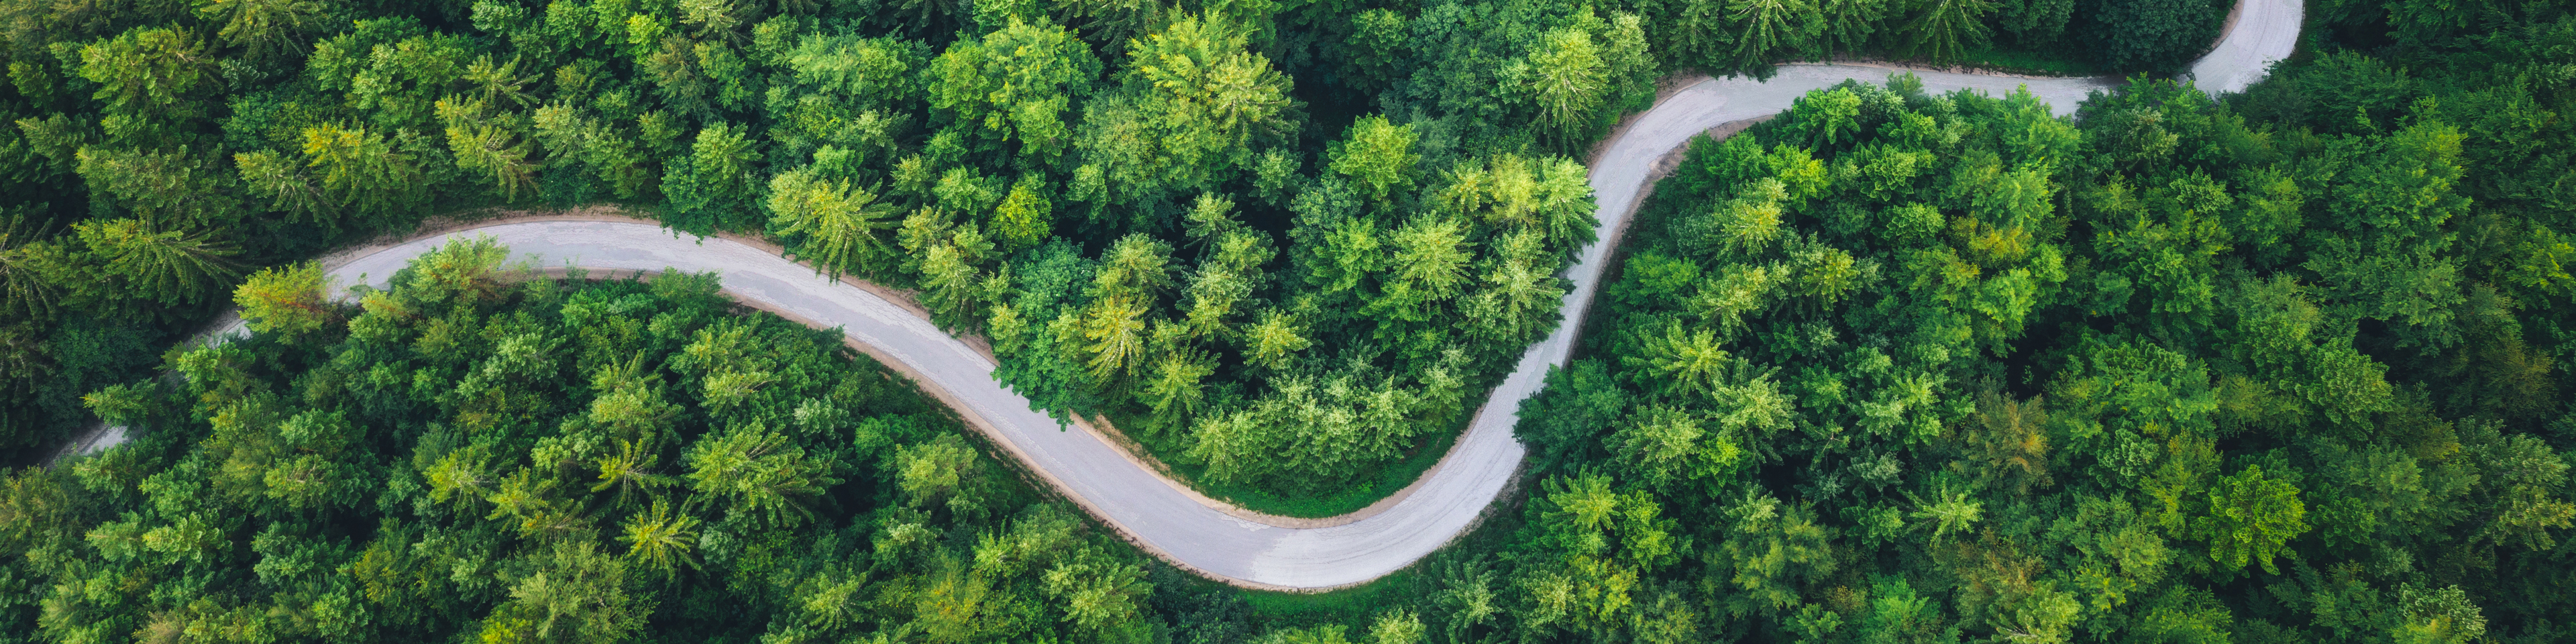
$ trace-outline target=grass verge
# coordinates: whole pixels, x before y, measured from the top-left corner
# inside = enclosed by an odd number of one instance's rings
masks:
[[[1385,607],[1416,603],[1422,575],[1418,563],[1362,585],[1320,593],[1308,593],[1256,590],[1242,591],[1256,616],[1270,623],[1309,624],[1323,622],[1341,622],[1365,629],[1365,619]]]
[[[1183,448],[1174,437],[1157,437],[1127,432],[1122,428],[1143,426],[1131,417],[1111,416],[1112,422],[1127,439],[1143,448],[1144,455],[1163,465],[1168,474],[1201,494],[1259,513],[1299,518],[1327,518],[1359,511],[1409,486],[1443,458],[1471,420],[1473,414],[1462,414],[1462,418],[1448,431],[1423,438],[1400,458],[1361,475],[1332,494],[1309,496],[1283,494],[1254,486],[1211,481],[1205,474],[1205,466],[1182,458]]]
[[[1964,53],[1958,64],[1970,67],[2017,74],[2077,77],[2105,75],[2106,71],[2087,61],[2039,51],[1988,46]]]

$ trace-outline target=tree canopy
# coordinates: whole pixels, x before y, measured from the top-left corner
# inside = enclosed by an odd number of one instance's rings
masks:
[[[2565,638],[2576,419],[2567,407],[2570,311],[2571,22],[2563,3],[2346,0],[2315,3],[2304,52],[2245,93],[2221,98],[2144,75],[2059,118],[2028,96],[1927,95],[1905,78],[1828,88],[1738,136],[1694,143],[1619,246],[1579,352],[1522,411],[1526,479],[1452,548],[1382,582],[1313,599],[1244,594],[1157,564],[1023,481],[906,384],[818,332],[726,306],[707,277],[555,281],[508,273],[491,244],[453,245],[345,306],[314,259],[437,216],[598,204],[655,217],[681,232],[764,235],[816,269],[911,291],[941,327],[991,340],[1003,382],[1060,418],[1107,419],[1193,485],[1296,499],[1381,496],[1430,459],[1528,344],[1558,326],[1566,261],[1595,239],[1584,153],[1672,73],[1729,73],[1834,56],[2170,73],[2209,46],[2227,4],[2161,0],[1565,2],[1561,0],[1270,3],[629,0],[0,2],[0,451],[29,465],[72,429],[108,421],[133,431],[131,444],[0,479],[0,641],[503,641],[1360,642],[2555,641]],[[170,349],[226,307],[239,307],[256,338]]]
[[[1924,94],[1907,78],[1814,91],[1781,117],[1721,141],[1699,140],[1641,211],[1575,360],[1520,410],[1538,484],[1511,535],[1451,557],[1495,556],[1487,572],[1424,583],[1433,598],[1498,587],[1506,618],[1446,600],[1431,603],[1468,633],[1571,641],[2552,641],[2573,605],[2561,575],[2576,517],[2576,421],[2563,396],[2568,301],[2554,252],[2566,209],[2544,186],[2565,177],[2567,93],[2528,83],[2525,70],[2560,64],[2576,25],[2568,17],[2490,35],[2469,53],[2333,51],[2283,68],[2247,93],[2215,99],[2188,86],[2143,78],[2088,100],[2072,118],[2053,118],[2029,95]],[[1690,544],[1675,563],[1657,564],[1627,536],[1565,536],[1627,512],[1675,523],[1659,540]]]
[[[945,641],[1138,640],[1150,625],[1144,604],[1156,590],[1140,552],[1100,534],[1061,502],[1047,501],[988,458],[947,410],[828,334],[728,304],[713,277],[666,273],[647,281],[525,280],[498,265],[508,252],[485,241],[457,241],[419,260],[357,306],[334,303],[311,265],[260,273],[236,292],[259,332],[253,339],[173,350],[164,364],[187,378],[106,387],[87,404],[140,432],[134,441],[71,467],[21,469],[6,478],[0,513],[9,551],[41,554],[10,559],[12,641],[84,641],[141,636],[249,641],[624,641],[757,635],[806,641],[902,631]]]

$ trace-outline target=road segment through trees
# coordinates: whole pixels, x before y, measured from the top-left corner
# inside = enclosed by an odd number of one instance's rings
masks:
[[[451,239],[487,235],[541,266],[652,272],[666,270],[721,273],[724,290],[741,301],[821,327],[839,327],[856,346],[909,374],[1062,494],[1156,556],[1212,578],[1247,587],[1298,590],[1328,589],[1365,583],[1411,564],[1469,529],[1512,481],[1525,453],[1511,433],[1520,401],[1537,392],[1549,367],[1565,363],[1620,230],[1650,186],[1659,159],[1720,124],[1778,113],[1809,91],[1851,80],[1878,82],[1903,69],[1871,65],[1784,65],[1767,81],[1738,77],[1704,80],[1675,93],[1622,129],[1596,159],[1590,175],[1598,207],[1598,238],[1566,273],[1574,286],[1564,298],[1564,324],[1526,351],[1443,460],[1397,498],[1341,520],[1271,520],[1207,499],[1158,474],[1095,434],[1062,426],[992,379],[992,360],[902,305],[778,255],[762,245],[721,237],[694,240],[645,222],[542,218],[490,223],[336,257],[328,266],[341,283],[381,285],[409,260]],[[2240,92],[2291,51],[2303,15],[2299,0],[2243,0],[2242,13],[2210,54],[2190,69],[2203,90]],[[2088,93],[2113,87],[2113,79],[2038,78],[1914,71],[1929,93],[1968,89],[1998,95],[2025,88],[2060,114],[2069,113]],[[112,427],[94,446],[112,445],[123,433]],[[237,323],[218,334],[240,333]]]

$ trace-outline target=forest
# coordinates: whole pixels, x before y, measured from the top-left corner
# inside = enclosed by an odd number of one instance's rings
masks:
[[[2576,107],[2576,20],[2557,7],[2533,12],[2529,24],[2419,24],[2392,5],[2393,43],[2316,52],[2245,93],[2214,100],[2189,86],[2140,78],[2058,120],[2027,96],[1923,95],[1906,76],[1811,93],[1779,118],[1723,141],[1700,140],[1640,214],[1578,358],[1522,411],[1539,485],[1496,557],[1444,568],[1428,615],[1466,633],[1583,641],[2016,642],[2537,642],[2566,640],[2576,597],[2571,581],[2576,413],[2565,404],[2576,311],[2565,230],[2576,223],[2576,138],[2562,115]],[[1482,592],[1527,598],[1489,615],[1460,598]]]
[[[13,641],[428,641],[537,642],[702,641],[747,628],[786,641],[840,641],[881,628],[939,641],[1140,640],[1142,603],[1153,590],[1135,550],[1103,535],[1067,505],[1042,498],[972,446],[951,413],[825,331],[735,310],[713,277],[668,273],[650,281],[521,279],[505,264],[507,249],[485,241],[445,245],[351,308],[330,304],[318,265],[296,264],[252,274],[238,293],[256,338],[171,352],[166,359],[185,385],[114,385],[88,396],[88,405],[113,421],[163,429],[69,467],[24,470],[8,482],[14,599],[38,610],[9,629]]]
[[[619,203],[686,231],[767,234],[819,268],[916,291],[944,327],[991,338],[1009,385],[1059,416],[1105,416],[1160,457],[1210,484],[1296,498],[1355,483],[1446,438],[1509,358],[1555,323],[1564,261],[1590,237],[1589,192],[1579,158],[1618,116],[1646,105],[1664,72],[1757,70],[1774,61],[1848,54],[1954,60],[1973,48],[2067,51],[2090,30],[2145,33],[2068,19],[2078,3],[1909,7],[1878,3],[1582,5],[1556,0],[1467,3],[1047,3],[670,1],[354,3],[319,0],[134,1],[13,0],[1,4],[11,84],[0,92],[0,182],[0,397],[0,441],[26,461],[57,437],[95,421],[80,396],[154,371],[161,348],[198,330],[245,275],[452,213]],[[2212,22],[2147,48],[2153,57],[2097,61],[2104,69],[2159,69],[2197,54],[2217,30]],[[2224,11],[2185,0],[2104,0],[2160,26]]]
[[[327,0],[2,0],[0,127],[0,456],[0,641],[1525,642],[2547,642],[2567,637],[2576,499],[2576,423],[2561,362],[2576,357],[2576,219],[2576,15],[2547,1],[2314,1],[2301,54],[2244,94],[2215,97],[2162,78],[2205,50],[2229,7],[2203,0],[1364,0],[1296,2],[558,0],[400,3]],[[492,244],[452,244],[348,305],[311,259],[439,217],[610,204],[689,232],[763,235],[819,269],[913,291],[942,327],[991,339],[1004,382],[1060,418],[1103,417],[1196,481],[1299,499],[1362,484],[1449,435],[1526,345],[1559,324],[1560,271],[1593,230],[1583,157],[1619,118],[1651,104],[1659,79],[1843,56],[1944,64],[2036,59],[2139,77],[2061,117],[2026,96],[1927,95],[1901,75],[1815,93],[1772,122],[1692,148],[1629,229],[1575,359],[1523,408],[1524,481],[1476,532],[1410,570],[1336,595],[1285,597],[1221,587],[1151,558],[1038,487],[907,382],[824,333],[730,305],[712,276],[558,280],[527,273]],[[137,428],[129,445],[47,467],[61,439],[102,421]],[[258,334],[214,347],[185,340],[237,305]]]

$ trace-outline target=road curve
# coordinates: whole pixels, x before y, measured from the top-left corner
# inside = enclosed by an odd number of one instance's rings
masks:
[[[2304,4],[2297,0],[2240,0],[2222,38],[2211,51],[2191,66],[2185,76],[2201,89],[2214,93],[2233,93],[2242,91],[2268,74],[2272,65],[2288,57],[2295,49],[2304,19]]]
[[[1357,585],[1393,572],[1448,543],[1471,525],[1512,479],[1525,453],[1511,434],[1519,402],[1537,391],[1548,368],[1566,361],[1580,324],[1567,323],[1527,350],[1441,463],[1392,505],[1360,519],[1328,527],[1286,528],[1230,513],[1151,471],[1090,432],[1065,429],[992,379],[993,363],[969,345],[940,331],[912,310],[847,282],[827,278],[760,245],[723,237],[692,239],[644,222],[561,218],[490,223],[336,257],[327,265],[341,283],[383,285],[403,264],[449,239],[489,236],[542,266],[649,272],[666,269],[719,273],[725,291],[743,302],[821,327],[839,327],[854,344],[911,376],[1070,499],[1155,555],[1212,578],[1247,587],[1308,590]],[[1717,125],[1781,112],[1804,93],[1854,79],[1875,83],[1898,69],[1858,65],[1786,65],[1768,81],[1734,77],[1701,81],[1667,98],[1623,129],[1595,160],[1590,177],[1598,205],[1597,242],[1583,250],[1566,274],[1574,286],[1562,302],[1567,321],[1582,321],[1615,240],[1665,154]],[[2240,0],[2247,6],[2211,54],[2191,69],[2205,90],[2239,92],[2291,51],[2300,21],[2300,0]],[[1927,91],[1975,90],[2000,95],[2025,87],[2060,114],[2068,112],[2091,91],[2112,86],[2106,79],[2029,78],[1916,71]],[[238,333],[238,323],[217,334]]]

